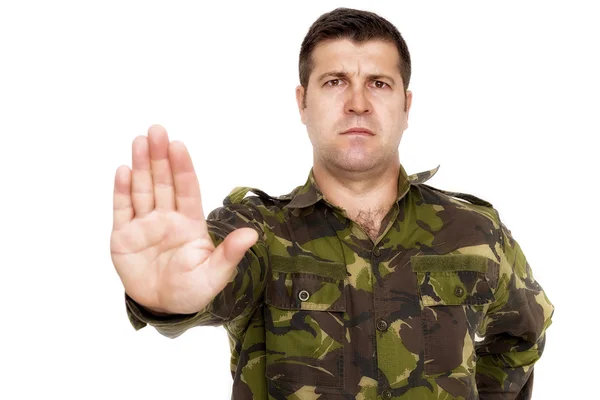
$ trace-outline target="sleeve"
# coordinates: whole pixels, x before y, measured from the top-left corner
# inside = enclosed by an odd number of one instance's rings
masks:
[[[500,257],[499,283],[495,295],[495,302],[490,305],[478,335],[484,339],[476,345],[476,353],[478,357],[476,367],[476,379],[480,400],[527,400],[531,398],[533,383],[533,366],[540,358],[544,349],[547,329],[551,323],[554,307],[533,276],[532,270],[521,248],[504,224],[500,221],[500,244],[498,248]]]
[[[247,251],[244,257],[238,265],[235,272],[227,286],[202,310],[194,314],[157,315],[136,302],[125,293],[125,299],[127,315],[132,326],[137,330],[141,329],[147,325],[153,326],[161,334],[170,338],[176,338],[192,327],[199,326],[219,326],[236,320],[236,325],[240,325],[240,320],[249,319],[255,309],[261,304],[266,280],[268,264],[268,256],[264,226],[264,221],[256,206],[246,199],[241,203],[227,204],[212,211],[206,219],[209,233],[215,246],[219,245],[229,233],[236,229],[243,227],[251,227],[258,231],[259,238],[256,244]]]

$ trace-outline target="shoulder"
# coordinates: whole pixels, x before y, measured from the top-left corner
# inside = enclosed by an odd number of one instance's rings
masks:
[[[241,204],[252,200],[256,201],[257,199],[264,200],[268,200],[273,198],[265,192],[257,188],[249,187],[243,187],[239,186],[241,187],[236,187],[224,198],[223,203],[225,206],[233,204]],[[255,199],[250,199],[253,197]]]
[[[493,205],[488,201],[469,193],[465,193],[445,190],[426,184],[438,171],[440,166],[438,165],[436,168],[407,176],[409,182],[411,187],[411,194],[416,195],[419,203],[438,205],[452,205],[465,208],[472,206],[493,209]]]
[[[423,196],[423,201],[437,201],[441,202],[448,201],[458,204],[468,204],[476,206],[481,206],[489,208],[493,208],[492,203],[484,199],[469,193],[458,192],[445,190],[422,183],[418,184],[414,184],[413,186],[419,189]]]
[[[247,204],[269,206],[281,206],[290,201],[301,187],[300,185],[287,194],[276,196],[271,195],[260,189],[252,187],[236,187],[227,195],[223,201],[224,206],[232,204]]]
[[[502,224],[498,210],[494,207],[491,201],[469,193],[450,191],[428,185],[422,184],[411,185],[411,203],[416,207],[417,219],[421,219],[436,226],[443,226],[442,230],[450,230],[456,235],[476,235],[482,234],[490,240],[502,243]]]
[[[425,206],[426,209],[433,208],[435,215],[443,220],[470,220],[477,223],[477,219],[489,221],[495,230],[500,228],[501,223],[499,218],[499,214],[491,202],[471,193],[458,192],[446,190],[426,184],[438,171],[440,166],[438,165],[436,168],[407,176],[410,183],[409,195],[412,203],[419,207]]]
[[[477,196],[471,193],[460,192],[444,190],[433,186],[421,183],[419,184],[413,184],[412,189],[417,197],[419,197],[419,201],[423,203],[470,210],[486,214],[492,213],[497,215],[497,212],[492,203],[488,200]]]

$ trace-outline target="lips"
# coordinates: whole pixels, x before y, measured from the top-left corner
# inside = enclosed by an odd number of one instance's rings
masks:
[[[371,130],[364,128],[360,128],[356,127],[358,128],[351,128],[341,133],[345,135],[347,134],[358,135],[370,136],[374,136],[374,134]]]

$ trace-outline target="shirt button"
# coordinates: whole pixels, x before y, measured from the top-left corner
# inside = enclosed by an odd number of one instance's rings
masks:
[[[454,290],[454,292],[455,296],[460,297],[462,297],[464,294],[464,289],[460,286],[456,286]]]
[[[382,331],[386,331],[388,328],[388,322],[383,319],[379,319],[376,325],[378,330]]]
[[[306,301],[308,300],[310,296],[309,292],[305,290],[301,290],[298,295],[299,299],[302,301]]]
[[[383,399],[387,399],[385,400],[391,399],[393,395],[391,390],[387,389],[383,391],[382,394]]]
[[[381,253],[380,252],[379,248],[375,247],[377,248],[374,248],[373,253],[375,256],[380,256]]]

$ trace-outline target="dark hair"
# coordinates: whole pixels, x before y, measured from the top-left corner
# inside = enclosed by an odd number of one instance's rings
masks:
[[[299,68],[300,84],[305,88],[304,103],[305,108],[306,92],[310,75],[314,67],[312,56],[313,51],[320,42],[332,39],[349,39],[358,44],[373,40],[381,40],[395,44],[399,54],[399,69],[403,82],[405,94],[409,84],[411,72],[411,60],[407,45],[396,27],[387,20],[372,12],[346,8],[337,8],[332,11],[321,15],[311,26],[302,43],[299,58]]]

